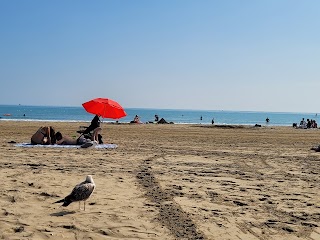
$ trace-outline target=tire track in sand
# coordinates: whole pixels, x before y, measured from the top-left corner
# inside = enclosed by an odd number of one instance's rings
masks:
[[[139,168],[136,176],[140,185],[145,189],[145,194],[147,198],[154,202],[159,211],[159,215],[158,219],[163,225],[167,227],[176,238],[187,239],[205,239],[204,234],[197,230],[197,227],[190,217],[188,213],[184,212],[180,205],[175,202],[173,198],[174,194],[167,190],[163,190],[160,185],[153,173],[151,164],[153,159],[160,157],[155,155],[155,157],[143,161]]]

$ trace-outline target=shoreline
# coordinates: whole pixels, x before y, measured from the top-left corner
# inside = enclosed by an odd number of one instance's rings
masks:
[[[282,113],[272,112],[250,111],[214,111],[194,110],[146,109],[130,109],[132,108],[126,110],[127,116],[118,120],[121,123],[129,123],[137,115],[139,116],[141,121],[145,123],[150,122],[154,122],[155,118],[154,116],[158,115],[159,119],[163,118],[168,122],[172,122],[176,124],[211,124],[213,119],[215,124],[220,124],[253,125],[257,124],[261,125],[282,126],[291,126],[295,123],[299,123],[302,118],[318,120],[318,115],[307,113]],[[23,120],[32,121],[70,121],[77,122],[86,121],[91,121],[93,115],[88,113],[81,107],[68,108],[64,107],[43,107],[29,106],[28,108],[18,107],[5,107],[0,105],[0,120],[7,120],[9,119],[13,121]],[[110,122],[114,122],[117,120],[109,119],[102,119],[103,121]],[[2,116],[9,113],[12,116]],[[269,124],[265,121],[269,119]]]
[[[320,239],[320,188],[319,184],[320,164],[320,154],[309,149],[313,146],[320,144],[319,131],[303,131],[290,127],[247,127],[223,128],[200,125],[160,124],[114,124],[102,123],[102,134],[104,142],[118,144],[117,149],[95,149],[31,148],[16,147],[9,141],[24,142],[29,141],[32,134],[38,129],[40,124],[50,123],[58,130],[72,137],[78,136],[76,132],[81,124],[61,122],[36,122],[0,121],[2,136],[0,144],[0,176],[3,180],[0,198],[1,209],[0,220],[0,236],[5,239],[129,239],[194,239],[198,236],[204,239],[238,240],[255,239]],[[78,203],[73,203],[65,208],[53,203],[69,194],[73,187],[84,179],[87,174],[92,175],[96,185],[96,189],[86,205],[86,211],[78,210]]]
[[[8,122],[45,122],[56,123],[54,122],[61,123],[89,123],[92,121],[78,120],[53,120],[33,119],[8,119],[0,118],[0,123],[1,121]],[[249,124],[230,124],[224,123],[226,124],[217,123],[213,124],[208,122],[209,123],[176,123],[172,122],[174,123],[168,123],[168,125],[174,125],[172,124],[179,125],[193,125],[214,126],[219,127],[228,126],[255,126],[255,124],[247,123]],[[257,124],[263,127],[292,127],[292,123],[291,125],[284,125],[268,123],[269,124]],[[108,121],[103,121],[103,123],[108,124],[128,124],[135,125],[134,123],[126,122],[116,122],[116,120],[106,120]],[[144,124],[156,124],[158,123],[150,121],[149,122],[141,123]],[[165,124],[159,124],[157,125],[167,125]]]

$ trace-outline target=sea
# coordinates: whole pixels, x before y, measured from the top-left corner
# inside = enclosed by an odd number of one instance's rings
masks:
[[[254,125],[258,124],[263,126],[267,125],[272,126],[293,126],[293,123],[299,123],[302,118],[307,119],[312,119],[318,121],[318,113],[300,113],[278,112],[239,111],[209,110],[181,110],[177,109],[125,108],[127,116],[117,120],[111,119],[102,119],[103,122],[110,122],[129,123],[137,114],[143,123],[152,123],[155,119],[155,115],[159,115],[159,119],[164,118],[167,122],[171,122],[175,124],[212,124],[213,119],[214,124],[225,125]],[[56,122],[90,122],[94,116],[86,111],[82,106],[77,107],[59,106],[36,106],[14,105],[0,105],[0,121],[49,121]],[[267,117],[269,120],[268,124],[266,121]]]

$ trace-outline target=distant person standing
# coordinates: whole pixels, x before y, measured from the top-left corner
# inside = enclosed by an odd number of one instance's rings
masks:
[[[201,117],[203,116],[200,116],[200,120],[201,122],[203,118]]]
[[[214,119],[213,117],[211,123],[214,124]]]
[[[269,123],[270,119],[267,117],[266,119],[266,123]]]
[[[157,115],[155,115],[155,122],[158,122],[159,120],[159,116]]]

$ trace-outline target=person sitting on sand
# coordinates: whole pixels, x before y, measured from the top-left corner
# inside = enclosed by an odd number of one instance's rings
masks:
[[[140,123],[138,124],[142,123],[140,120],[140,119],[138,115],[135,115],[134,120],[131,122],[136,123]]]
[[[47,145],[56,143],[55,132],[54,128],[51,126],[45,126],[41,127],[36,131],[31,138],[31,144],[35,145],[38,144]]]
[[[307,124],[305,120],[304,119],[303,117],[301,121],[300,120],[299,128],[307,129],[305,128],[307,128]]]
[[[102,137],[103,136],[99,133],[101,130],[100,124],[101,122],[99,115],[95,115],[95,117],[93,118],[89,127],[85,127],[85,130],[82,130],[76,131],[86,138],[92,139],[92,138],[96,139],[99,143],[99,144],[103,144]],[[97,136],[94,135],[95,131],[100,131],[97,134]]]
[[[100,123],[101,123],[100,119],[98,115],[94,115],[96,116],[92,119],[90,126],[82,133],[85,134],[90,133],[92,131],[99,127],[100,127]]]
[[[314,120],[312,120],[312,124],[311,127],[313,128],[317,128],[317,122]]]

